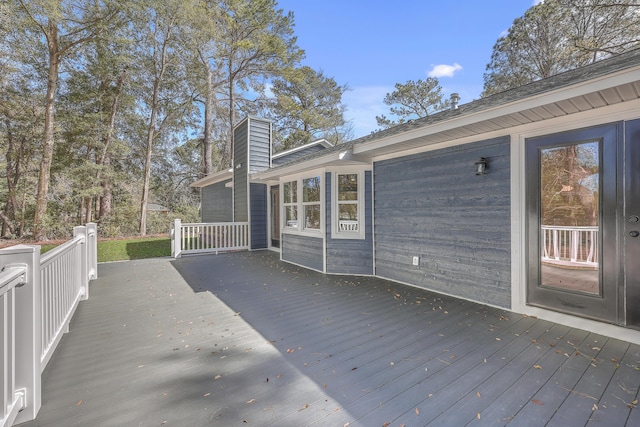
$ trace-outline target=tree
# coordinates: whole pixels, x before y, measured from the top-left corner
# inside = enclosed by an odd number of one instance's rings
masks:
[[[216,61],[216,68],[222,72],[225,77],[228,129],[232,130],[235,125],[237,112],[242,100],[238,96],[238,90],[260,92],[264,91],[264,79],[278,75],[286,68],[298,62],[304,54],[296,45],[296,38],[293,34],[293,12],[284,15],[282,10],[276,8],[277,4],[276,0],[222,0],[220,3],[221,11],[216,24],[221,29],[220,38],[215,41]],[[222,158],[222,164],[226,167],[231,166],[233,147],[231,132],[229,132],[229,138],[219,150]]]
[[[282,141],[282,149],[287,149],[304,144],[316,138],[325,138],[334,143],[342,142],[340,135],[336,130],[345,126],[344,112],[345,107],[342,103],[342,96],[349,87],[338,85],[334,79],[324,75],[322,71],[316,71],[307,66],[286,71],[284,76],[274,80],[272,87],[275,102],[272,108],[272,114],[276,119],[275,123],[276,131]]]
[[[386,94],[383,102],[390,107],[390,113],[398,117],[394,120],[385,116],[376,116],[377,125],[386,128],[403,123],[408,120],[428,116],[446,107],[446,102],[443,101],[442,89],[437,78],[429,77],[426,80],[408,81],[404,84],[396,83],[395,87],[395,91]]]
[[[519,86],[575,68],[580,67],[609,56],[639,46],[638,29],[640,25],[639,6],[636,1],[628,0],[547,0],[532,7],[521,17],[514,21],[506,36],[500,37],[494,46],[491,58],[484,75],[484,88],[482,96],[486,96]]]
[[[193,0],[149,0],[140,11],[136,22],[143,22],[147,30],[141,33],[138,43],[143,64],[138,82],[143,91],[143,102],[148,115],[144,161],[143,184],[140,207],[139,234],[146,235],[147,206],[151,181],[152,158],[154,143],[161,134],[187,120],[192,109],[193,97],[186,86],[186,70],[184,66],[183,45],[180,44],[178,33],[182,26],[189,25],[190,19],[197,10]],[[148,17],[148,21],[144,22],[144,17]],[[165,141],[169,137],[164,135]]]
[[[30,1],[18,0],[25,22],[31,27],[29,31],[40,36],[46,45],[47,57],[47,88],[44,107],[44,130],[42,140],[42,151],[38,181],[37,198],[33,224],[36,239],[44,238],[45,231],[43,224],[47,209],[47,200],[49,189],[51,167],[55,138],[55,107],[57,87],[61,63],[67,57],[108,28],[109,23],[118,16],[119,11],[114,3],[110,1],[97,2],[77,0],[34,0]]]

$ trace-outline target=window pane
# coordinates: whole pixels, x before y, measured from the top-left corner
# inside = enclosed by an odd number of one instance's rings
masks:
[[[358,211],[357,213],[358,205],[355,203],[339,203],[338,222],[338,230],[342,232],[345,231],[358,231]]]
[[[303,202],[320,202],[320,177],[319,177],[308,178],[303,180]]]
[[[345,174],[343,175],[338,175],[338,200],[342,201],[349,200],[357,200],[358,196],[358,174]]]
[[[286,221],[285,226],[288,227],[297,227],[297,207],[295,206],[286,206],[285,209],[285,219]]]
[[[297,181],[291,181],[293,182],[288,182],[284,183],[284,203],[296,203],[297,201]]]
[[[320,229],[320,205],[308,205],[304,207],[305,219],[305,229]]]
[[[339,220],[344,220],[357,221],[358,219],[357,204],[339,204]]]

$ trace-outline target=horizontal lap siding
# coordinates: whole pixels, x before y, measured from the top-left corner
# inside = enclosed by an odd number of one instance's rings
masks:
[[[271,137],[271,125],[270,121],[257,119],[253,118],[249,118],[249,154],[249,174],[263,171],[269,169],[270,165]]]
[[[376,275],[468,299],[508,308],[510,304],[510,160],[509,137],[464,145],[375,163],[375,247]],[[481,157],[488,158],[487,175],[475,176],[475,162]],[[420,256],[420,266],[412,266],[412,256]]]
[[[373,274],[373,247],[372,224],[372,208],[371,197],[372,173],[369,171],[365,171],[365,198],[363,207],[365,210],[365,240],[343,239],[331,239],[331,226],[333,218],[331,206],[333,199],[331,192],[331,186],[333,182],[330,172],[326,174],[326,199],[327,267],[327,273],[354,274],[369,275]]]
[[[293,235],[284,233],[282,236],[281,249],[282,259],[314,270],[323,271],[323,239],[314,237]]]
[[[247,183],[247,151],[248,129],[248,121],[246,121],[234,129],[234,132],[234,210],[235,222],[244,222],[248,221],[248,206]]]
[[[251,249],[262,249],[267,248],[267,194],[266,185],[262,184],[250,184],[251,200]]]
[[[231,180],[218,183],[201,188],[201,199],[202,203],[201,212],[201,218],[202,222],[228,222],[232,221],[232,189],[224,186]]]

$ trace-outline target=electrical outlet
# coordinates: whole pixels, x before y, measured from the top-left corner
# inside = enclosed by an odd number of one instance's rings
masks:
[[[419,264],[419,257],[417,256],[413,256],[413,264],[414,266],[418,266]]]

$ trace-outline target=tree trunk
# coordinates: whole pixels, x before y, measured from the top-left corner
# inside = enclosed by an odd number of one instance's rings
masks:
[[[13,223],[17,209],[16,194],[16,190],[20,175],[20,164],[21,156],[17,155],[14,162],[15,146],[15,142],[8,117],[5,122],[7,130],[7,147],[5,156],[6,158],[6,165],[5,169],[6,173],[7,189],[7,199],[2,217],[3,222],[0,236],[5,237],[8,229],[10,233],[15,234],[15,228]]]
[[[204,176],[210,175],[213,171],[212,158],[212,139],[214,107],[214,103],[215,97],[213,80],[214,76],[210,65],[207,64],[207,91],[205,99],[204,120],[203,156],[204,158]]]
[[[111,184],[111,178],[107,177],[102,179],[101,185],[103,189],[103,193],[100,199],[100,204],[98,218],[101,221],[108,219],[111,213],[112,189]],[[102,167],[109,167],[111,162],[111,155],[107,152],[103,158],[102,163]]]
[[[47,40],[48,48],[48,62],[49,60],[47,90],[45,102],[45,119],[42,152],[42,156],[40,164],[34,221],[34,238],[37,240],[42,240],[46,238],[43,222],[45,218],[47,209],[47,202],[50,180],[50,172],[53,155],[54,141],[55,98],[59,68],[58,29],[55,23],[49,20],[48,26],[49,36]]]
[[[122,71],[118,79],[114,96],[110,108],[110,119],[107,131],[103,138],[103,148],[101,156],[97,159],[98,169],[96,176],[96,181],[101,183],[103,189],[103,193],[100,199],[99,213],[97,215],[100,220],[107,218],[111,213],[111,202],[112,198],[110,177],[105,177],[101,180],[103,168],[111,166],[111,158],[109,150],[112,139],[113,132],[115,128],[115,121],[119,100],[124,83],[127,71],[127,66]]]
[[[230,59],[228,68],[229,76],[229,121],[230,127],[229,144],[229,148],[227,153],[224,154],[228,156],[227,158],[228,164],[230,168],[234,168],[234,121],[235,115],[234,106],[235,102],[234,95],[234,85],[233,64]]]

